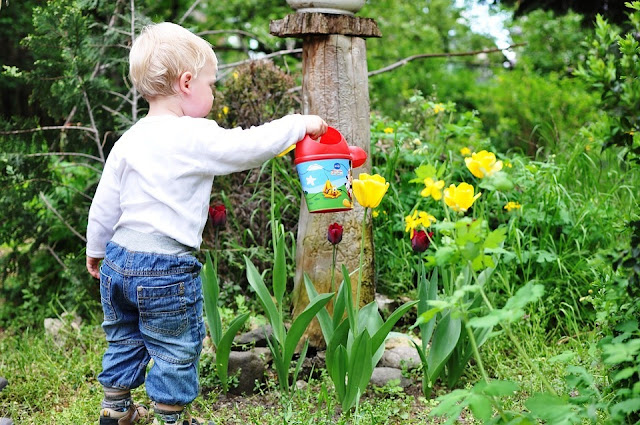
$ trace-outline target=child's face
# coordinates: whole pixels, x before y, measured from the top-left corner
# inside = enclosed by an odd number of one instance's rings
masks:
[[[198,118],[206,117],[212,108],[213,100],[213,93],[212,89],[216,79],[216,66],[208,62],[200,71],[197,77],[192,80],[190,86],[190,93],[183,98],[182,108],[185,115]]]

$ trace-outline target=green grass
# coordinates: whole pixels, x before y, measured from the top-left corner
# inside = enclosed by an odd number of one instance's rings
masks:
[[[18,424],[81,424],[96,423],[99,406],[102,396],[101,387],[96,378],[101,369],[101,358],[106,342],[99,326],[82,325],[80,332],[70,331],[65,334],[62,345],[58,346],[40,330],[0,334],[0,376],[5,376],[11,383],[0,395],[0,416],[9,416]],[[310,380],[304,388],[297,390],[289,402],[282,398],[274,378],[270,378],[256,395],[247,397],[225,396],[215,390],[198,397],[192,407],[197,416],[223,424],[409,424],[442,423],[443,419],[429,418],[428,413],[437,404],[436,397],[447,393],[451,390],[437,385],[432,399],[425,400],[417,390],[418,385],[404,392],[396,388],[368,388],[357,411],[348,415],[341,412],[329,379],[322,372],[319,378]],[[583,365],[604,384],[604,375],[596,358],[597,352],[593,349],[597,335],[593,331],[579,338],[572,336],[549,339],[532,320],[514,329],[524,346],[560,394],[568,391],[563,380],[565,364],[548,360],[570,349],[576,354],[571,363]],[[491,378],[511,380],[519,384],[522,391],[505,401],[505,407],[515,410],[522,409],[525,396],[542,390],[542,385],[520,360],[504,336],[500,335],[488,341],[481,351]],[[468,387],[480,378],[475,365],[470,364],[460,385]],[[133,391],[135,400],[147,405],[149,401],[142,387]],[[465,410],[466,423],[475,423]]]

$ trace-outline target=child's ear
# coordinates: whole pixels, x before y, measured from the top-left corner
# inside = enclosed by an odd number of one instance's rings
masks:
[[[189,71],[185,72],[180,75],[178,83],[179,87],[179,91],[186,94],[189,94],[191,90],[191,85],[193,81],[193,74]]]

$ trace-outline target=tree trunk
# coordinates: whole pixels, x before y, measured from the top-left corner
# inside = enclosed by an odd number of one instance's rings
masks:
[[[316,114],[324,118],[328,124],[341,132],[349,145],[359,146],[369,154],[370,138],[370,116],[365,39],[357,37],[334,34],[309,36],[304,39],[303,50],[303,113]],[[338,244],[335,274],[335,284],[336,290],[342,281],[341,265],[345,266],[352,275],[352,288],[355,298],[358,276],[364,209],[354,201],[354,210],[334,213],[310,214],[303,197],[297,238],[296,271],[293,296],[294,304],[293,311],[294,317],[301,313],[309,302],[304,283],[304,274],[308,275],[319,293],[331,292],[332,245],[327,240],[328,225],[335,221],[344,227],[342,243]],[[361,295],[361,306],[371,302],[375,294],[373,249],[371,215],[368,214],[364,235],[364,250]],[[315,319],[305,333],[311,346],[323,347],[325,343],[318,323]],[[352,171],[355,179],[361,172],[370,172],[372,162],[368,158],[366,164]]]

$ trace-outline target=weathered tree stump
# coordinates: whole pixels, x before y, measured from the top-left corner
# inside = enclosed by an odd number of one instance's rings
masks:
[[[370,115],[365,37],[377,37],[382,36],[373,19],[351,16],[316,13],[296,13],[278,21],[272,21],[270,28],[272,34],[283,37],[298,37],[303,39],[303,82],[302,87],[303,113],[321,115],[328,124],[341,132],[349,144],[361,147],[369,156],[370,136]],[[319,293],[330,292],[331,282],[332,248],[326,237],[329,224],[336,222],[344,227],[343,240],[338,246],[335,275],[336,289],[342,281],[341,265],[345,265],[351,274],[356,272],[359,265],[360,246],[364,211],[356,202],[353,210],[339,213],[310,214],[303,198],[300,215],[297,239],[296,273],[294,284],[294,317],[302,312],[309,302],[304,285],[304,273],[310,277]],[[371,220],[370,214],[367,218],[361,292],[361,306],[373,301],[375,292],[373,246]],[[314,320],[306,332],[310,345],[317,347],[325,346],[318,322]],[[366,163],[353,171],[354,179],[362,172],[371,172],[371,162],[369,158]],[[357,272],[352,277],[354,300],[357,283]]]

